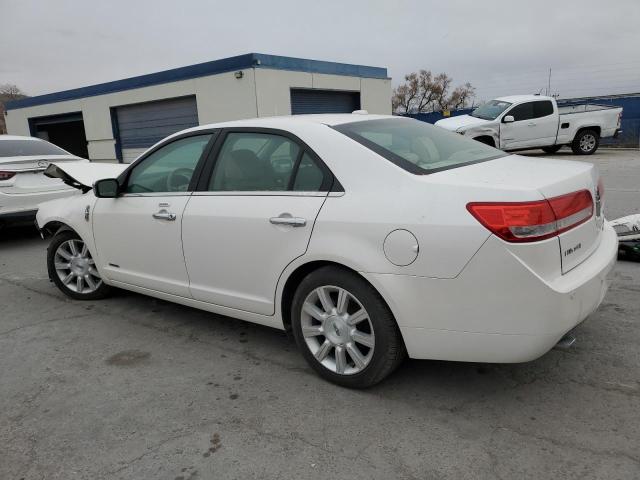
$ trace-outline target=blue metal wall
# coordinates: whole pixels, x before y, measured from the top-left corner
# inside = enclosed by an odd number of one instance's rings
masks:
[[[611,138],[603,139],[601,143],[604,145],[616,147],[640,147],[640,94],[632,94],[634,95],[607,97],[596,97],[573,99],[563,99],[558,101],[559,104],[572,103],[595,103],[605,105],[623,106],[622,126],[621,124],[622,132],[617,139]],[[444,117],[441,112],[409,114],[406,116],[430,123],[434,123]],[[473,109],[463,109],[459,110],[451,111],[451,116],[461,115],[470,113]]]

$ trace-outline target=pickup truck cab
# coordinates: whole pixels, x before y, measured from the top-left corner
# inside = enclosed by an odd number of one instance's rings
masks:
[[[519,95],[496,98],[480,106],[469,115],[461,115],[439,120],[435,125],[507,151],[541,148],[548,153],[554,153],[565,145],[571,146],[574,153],[580,155],[593,154],[598,148],[600,138],[615,136],[619,133],[622,113],[622,107],[587,104],[577,104],[558,106],[554,97],[532,95]]]

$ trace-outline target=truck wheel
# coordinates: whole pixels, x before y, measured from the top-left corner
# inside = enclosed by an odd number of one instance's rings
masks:
[[[556,153],[557,152],[561,149],[562,145],[554,145],[552,146],[542,147],[542,149],[545,153],[552,154]]]
[[[574,154],[579,155],[590,155],[594,153],[597,149],[599,145],[599,134],[595,131],[590,129],[586,129],[579,132],[574,139],[572,143],[572,150]]]
[[[481,137],[476,137],[473,139],[479,142],[490,146],[496,148],[496,146],[495,142],[493,138],[489,136],[479,136]]]

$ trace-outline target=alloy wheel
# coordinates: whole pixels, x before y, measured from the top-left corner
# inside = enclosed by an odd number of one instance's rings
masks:
[[[79,239],[70,239],[60,244],[55,252],[54,263],[55,269],[58,276],[67,289],[80,294],[89,294],[94,292],[101,286],[102,282],[100,275],[95,267],[95,263],[85,243]]]
[[[342,375],[352,375],[360,372],[366,368],[373,356],[375,345],[375,336],[372,323],[366,310],[354,295],[345,289],[334,286],[322,286],[313,290],[306,298],[303,303],[301,315],[301,329],[306,345],[317,361],[330,371]]]
[[[586,134],[581,137],[580,142],[580,149],[584,152],[589,152],[595,148],[596,144],[596,139],[594,135],[590,134]]]

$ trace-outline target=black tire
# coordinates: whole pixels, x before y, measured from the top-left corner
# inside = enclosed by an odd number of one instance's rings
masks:
[[[599,134],[594,130],[586,129],[579,132],[574,139],[571,146],[573,153],[577,155],[591,155],[597,151],[599,144]]]
[[[78,242],[84,243],[80,237],[73,231],[64,231],[55,235],[52,239],[47,250],[47,264],[49,277],[64,294],[76,300],[95,300],[107,297],[112,291],[111,287],[106,284],[94,274],[91,275],[91,281],[98,285],[93,291],[87,281],[83,280],[80,286],[87,285],[88,292],[76,291],[63,282],[59,275],[55,265],[57,253],[61,245],[71,240]],[[87,255],[91,256],[90,251]]]
[[[299,285],[292,301],[291,312],[293,334],[297,344],[306,360],[319,375],[328,380],[339,385],[352,388],[366,388],[374,385],[382,380],[395,370],[405,357],[405,348],[396,322],[389,308],[376,290],[357,274],[339,267],[327,266],[319,269],[306,276]],[[326,367],[316,359],[305,339],[302,332],[303,305],[308,296],[318,288],[323,287],[345,289],[357,301],[352,303],[358,303],[368,312],[366,328],[371,328],[375,338],[375,343],[367,365],[356,373],[340,374]],[[356,368],[353,358],[349,356],[350,368]],[[329,341],[327,337],[319,334],[319,341]],[[337,354],[335,346],[333,353],[334,360]],[[337,300],[333,299],[333,305],[337,304]],[[356,342],[350,342],[353,346]]]
[[[492,147],[497,148],[494,139],[490,137],[484,136],[480,136],[473,139],[478,142]]]
[[[554,146],[550,146],[542,147],[542,149],[545,153],[552,154],[556,153],[557,152],[561,149],[562,145],[552,145]]]

